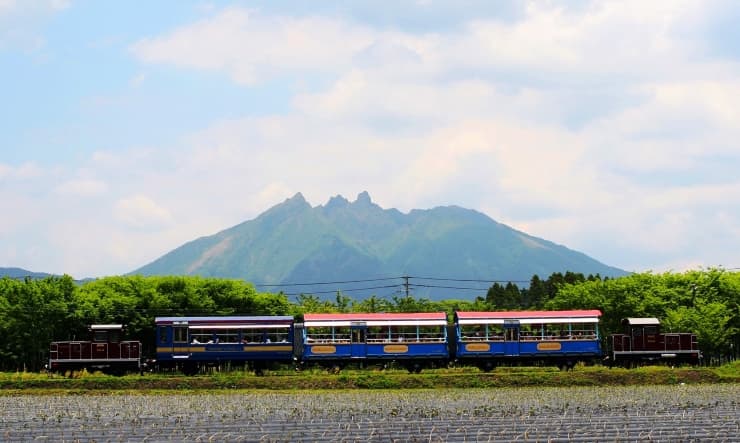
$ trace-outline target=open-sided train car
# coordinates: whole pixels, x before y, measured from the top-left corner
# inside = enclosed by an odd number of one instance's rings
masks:
[[[107,373],[119,375],[129,372],[142,370],[141,353],[141,342],[133,340],[121,340],[125,328],[120,324],[101,324],[89,326],[90,340],[53,341],[50,345],[49,361],[47,369],[52,372],[61,373],[85,369],[89,371],[98,370]]]
[[[656,318],[627,318],[622,321],[624,332],[620,334],[613,334],[609,336],[610,364],[614,364],[629,367],[638,365],[645,362],[666,361],[681,363],[698,364],[702,358],[696,335],[692,333],[662,333],[660,329],[660,321]]]
[[[419,372],[425,367],[446,364],[449,358],[447,342],[447,315],[443,311],[433,313],[354,313],[332,314],[305,314],[302,335],[302,353],[300,361],[304,365],[317,364],[337,370],[350,363],[357,363],[361,366],[394,362],[406,368],[411,372]]]
[[[294,321],[293,316],[226,316],[222,317],[159,317],[155,318],[156,328],[156,364],[158,368],[176,368],[189,375],[197,373],[204,368],[231,365],[249,366],[259,374],[272,362],[289,362],[293,361]]]
[[[602,357],[598,324],[601,314],[600,310],[572,310],[570,311],[517,311],[495,312],[456,312],[454,322],[456,339],[455,346],[455,357],[458,362],[477,366],[484,371],[489,371],[501,364],[543,363],[557,365],[562,369],[571,368],[578,362],[589,362]]]

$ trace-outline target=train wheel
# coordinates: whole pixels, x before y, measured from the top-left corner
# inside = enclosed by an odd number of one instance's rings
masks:
[[[495,369],[495,365],[492,361],[487,361],[479,365],[479,369],[482,371],[487,373],[493,371],[491,370]]]
[[[198,365],[194,363],[187,363],[183,365],[182,371],[184,375],[189,376],[193,376],[197,374],[198,372]]]
[[[408,364],[406,367],[409,373],[419,373],[422,371],[422,367],[420,363],[411,363],[413,364]]]

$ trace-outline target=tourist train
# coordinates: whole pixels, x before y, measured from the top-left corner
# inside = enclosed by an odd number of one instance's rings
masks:
[[[564,310],[553,311],[455,312],[451,322],[445,312],[419,313],[352,313],[304,314],[298,321],[291,316],[230,316],[156,317],[155,322],[155,350],[153,359],[144,360],[141,343],[137,341],[121,341],[123,325],[92,325],[90,341],[56,341],[51,343],[48,370],[56,372],[85,369],[119,374],[131,371],[160,370],[176,370],[190,376],[211,368],[249,368],[260,375],[267,368],[280,363],[294,365],[297,370],[312,366],[321,366],[336,372],[347,366],[401,366],[415,373],[425,368],[444,367],[454,364],[475,366],[486,372],[500,366],[528,364],[557,366],[568,370],[581,362],[588,364],[605,360],[610,365],[632,366],[649,361],[667,361],[695,364],[702,358],[696,337],[693,333],[662,333],[657,318],[628,318],[623,321],[624,333],[610,335],[603,350],[599,322],[602,313],[598,310]]]

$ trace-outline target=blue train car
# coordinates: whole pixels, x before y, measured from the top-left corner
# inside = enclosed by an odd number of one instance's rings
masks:
[[[572,310],[563,311],[456,312],[454,322],[456,335],[455,352],[456,360],[464,364],[472,364],[487,372],[501,364],[540,363],[556,365],[562,369],[569,369],[579,362],[589,362],[602,357],[601,341],[598,325],[601,314],[600,310]]]
[[[155,318],[156,328],[156,363],[158,367],[179,369],[190,376],[205,367],[228,365],[244,365],[253,368],[259,375],[271,362],[289,362],[293,361],[294,321],[292,316],[226,316],[224,317],[159,317]]]
[[[301,363],[306,364],[319,364],[337,371],[348,363],[355,362],[360,365],[397,363],[405,367],[411,372],[420,372],[422,368],[445,364],[449,358],[447,342],[447,318],[444,312],[434,313],[360,313],[338,314],[305,314],[302,335],[302,350]]]

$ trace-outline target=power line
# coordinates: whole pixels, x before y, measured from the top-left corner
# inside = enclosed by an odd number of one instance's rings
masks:
[[[468,282],[493,283],[509,283],[507,282],[516,283],[529,283],[531,280],[492,280],[470,279],[465,279],[443,278],[426,277],[414,276],[410,276],[409,278],[438,281]]]
[[[254,286],[259,287],[271,287],[294,286],[314,286],[334,284],[339,284],[358,283],[380,281],[396,280],[403,277],[387,277],[385,278],[365,279],[355,280],[337,281],[319,282],[297,283],[264,284],[258,283],[253,283]]]
[[[444,289],[468,290],[483,291],[488,291],[488,288],[470,287],[445,286],[433,285],[413,284],[412,287],[416,287]]]
[[[304,294],[323,294],[340,292],[344,293],[345,292],[352,292],[369,290],[380,289],[393,288],[397,288],[401,285],[387,285],[383,286],[379,286],[360,288],[338,289],[322,291],[312,291],[308,293],[287,293],[283,292],[284,295],[293,296]]]

